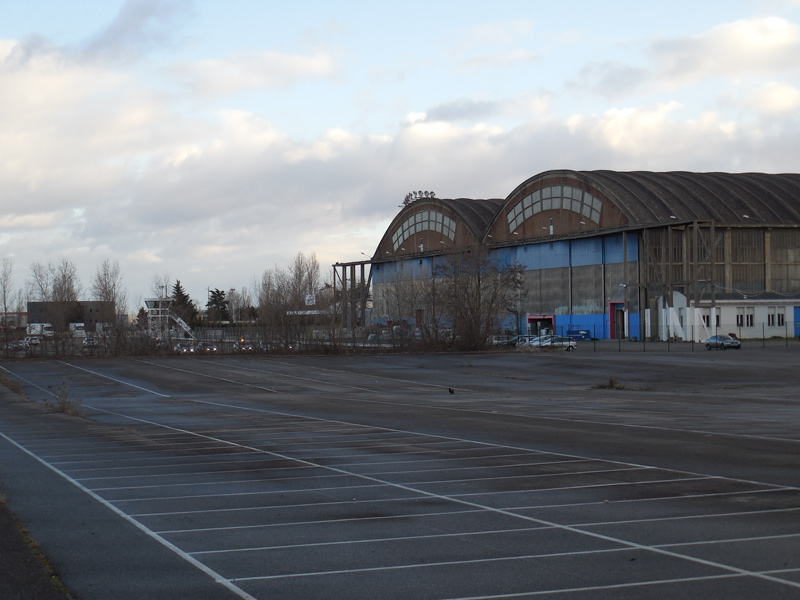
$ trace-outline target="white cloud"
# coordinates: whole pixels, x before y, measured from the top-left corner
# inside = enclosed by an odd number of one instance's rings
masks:
[[[173,76],[193,92],[209,96],[228,95],[253,88],[288,87],[301,79],[327,77],[334,75],[338,68],[334,59],[327,54],[319,53],[309,56],[271,51],[241,53],[226,59],[209,59],[179,64],[170,69]]]
[[[533,63],[541,59],[538,53],[521,48],[517,48],[512,51],[494,54],[473,56],[468,58],[463,61],[463,65],[469,68],[481,68],[510,67],[520,64]]]
[[[465,31],[462,37],[461,43],[470,46],[501,45],[514,45],[519,38],[526,38],[532,34],[534,29],[535,23],[534,19],[513,19],[506,21],[485,23],[471,28]]]
[[[456,52],[460,57],[460,64],[467,69],[484,69],[512,67],[517,65],[535,62],[540,59],[539,53],[529,49],[525,46],[536,41],[533,35],[534,21],[530,19],[519,19],[500,22],[484,23],[464,31],[459,39],[453,43]]]
[[[187,0],[129,0],[123,4],[114,20],[84,44],[80,50],[81,55],[87,58],[94,58],[117,61],[133,60],[149,50],[169,43],[175,36],[181,24],[191,12],[191,2]]]
[[[454,101],[431,108],[426,115],[426,119],[433,121],[454,121],[465,120],[469,121],[482,120],[500,113],[503,109],[502,103],[496,101],[464,99]]]
[[[650,51],[660,71],[659,75],[682,85],[710,76],[733,77],[749,74],[800,70],[800,26],[778,16],[758,19],[744,19],[720,25],[695,36],[663,40],[652,44]]]
[[[611,59],[590,61],[573,77],[566,82],[566,89],[571,92],[586,90],[616,101],[636,95],[662,93],[705,83],[718,78],[740,83],[749,79],[789,72],[800,71],[800,26],[782,18],[767,17],[741,20],[719,25],[694,36],[666,38],[647,43],[644,47],[644,63],[634,64],[638,57],[634,54],[628,62]]]
[[[274,106],[196,102],[195,90],[211,96],[267,87],[290,87],[301,79],[323,84],[337,75],[340,67],[331,55],[248,52],[205,61],[185,62],[166,73],[190,87],[161,89],[164,79],[148,79],[148,64],[134,71],[121,60],[97,60],[41,42],[0,41],[0,187],[3,191],[0,225],[0,253],[18,256],[17,272],[24,273],[32,260],[55,260],[65,255],[80,261],[85,284],[102,258],[119,259],[133,298],[148,294],[153,273],[167,271],[198,298],[207,287],[240,288],[275,264],[283,266],[296,252],[316,253],[323,266],[370,254],[409,190],[435,190],[440,197],[504,197],[527,177],[551,168],[642,170],[735,170],[796,171],[795,148],[800,126],[792,116],[800,107],[799,91],[789,77],[769,76],[773,83],[749,88],[749,78],[735,89],[753,90],[730,103],[744,115],[737,123],[714,104],[727,90],[717,88],[699,101],[669,95],[631,96],[646,88],[658,89],[657,74],[668,74],[667,87],[718,76],[735,77],[794,68],[799,33],[791,22],[733,22],[697,35],[654,45],[653,58],[663,72],[597,59],[594,72],[581,74],[598,90],[616,90],[622,99],[603,105],[583,105],[572,93],[534,92],[527,87],[486,88],[484,76],[475,84],[460,77],[452,89],[435,82],[417,94],[376,91],[370,105],[385,112],[388,125],[378,136],[367,126],[360,132],[345,118],[302,138],[277,118]],[[525,47],[534,23],[495,24],[475,31],[470,43],[489,40],[471,56],[529,61],[536,56]],[[363,68],[365,87],[379,87],[369,72],[394,69],[394,84],[407,75],[389,61]],[[753,114],[778,116],[782,127],[750,127]],[[137,47],[142,21],[131,16],[131,36],[125,48]],[[738,46],[746,47],[750,63],[737,65]],[[100,34],[91,46],[97,50],[112,38]],[[403,112],[385,110],[385,105],[403,106]],[[555,90],[554,81],[534,84]],[[159,36],[144,36],[143,47]],[[34,234],[8,237],[35,228]],[[329,98],[313,98],[323,106]]]
[[[790,84],[772,81],[758,88],[748,95],[745,104],[748,108],[759,113],[767,113],[773,115],[791,115],[800,109],[800,89]]]
[[[20,214],[11,213],[0,216],[0,230],[7,229],[15,233],[20,233],[20,230],[33,229],[41,229],[54,227],[62,222],[66,215],[61,212],[50,212],[48,213]]]

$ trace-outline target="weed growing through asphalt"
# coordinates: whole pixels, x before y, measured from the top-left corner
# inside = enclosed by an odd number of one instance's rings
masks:
[[[82,416],[81,404],[79,400],[70,398],[69,386],[65,381],[54,391],[54,401],[50,402],[45,402],[46,407],[53,412],[57,412],[74,416]]]
[[[608,383],[594,386],[594,389],[603,389],[618,390],[622,390],[626,389],[624,385],[619,382],[616,377],[610,377]]]
[[[622,383],[618,381],[617,377],[609,377],[608,383],[592,386],[592,389],[605,390],[624,390],[647,391],[652,391],[652,388],[646,387],[633,388],[629,387]]]
[[[4,375],[0,375],[0,383],[12,391],[20,395],[24,395],[22,385],[18,380],[13,380]]]

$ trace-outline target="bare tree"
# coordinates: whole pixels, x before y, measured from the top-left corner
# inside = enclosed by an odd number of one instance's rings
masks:
[[[32,263],[31,268],[32,279],[29,283],[29,293],[37,301],[67,303],[77,302],[82,291],[82,287],[77,272],[76,265],[64,257],[56,266],[52,263],[43,264],[38,262]]]
[[[77,272],[77,267],[69,260],[64,257],[56,266],[51,268],[53,275],[52,286],[52,298],[53,302],[73,303],[78,301],[82,291],[82,287]]]
[[[151,286],[151,291],[154,298],[163,298],[168,296],[168,291],[170,288],[171,279],[167,272],[159,275],[154,275]]]
[[[70,260],[64,258],[57,264],[49,263],[45,265],[35,261],[31,267],[32,279],[29,283],[30,296],[36,300],[51,303],[47,311],[55,333],[55,350],[57,354],[66,350],[68,325],[73,322],[82,322],[84,318],[82,308],[78,301],[82,290],[76,267]]]
[[[127,341],[125,333],[125,319],[120,317],[126,314],[128,309],[128,301],[127,292],[123,284],[121,272],[118,262],[106,259],[97,267],[91,290],[94,299],[104,303],[99,314],[100,327],[99,332],[104,348],[117,352],[121,350],[123,343]],[[111,348],[113,340],[117,342]]]
[[[31,266],[31,279],[28,283],[29,298],[35,301],[47,302],[52,300],[52,295],[54,274],[52,264],[48,263],[47,265],[37,262],[33,262]]]
[[[448,315],[452,320],[454,333],[461,349],[477,349],[485,346],[487,338],[496,328],[501,314],[507,312],[506,307],[514,302],[521,287],[524,268],[521,264],[503,264],[496,259],[491,258],[483,247],[470,247],[447,257],[447,261],[435,269],[435,274],[443,277],[444,291],[443,297]]]
[[[264,340],[268,345],[275,341],[286,341],[289,335],[287,318],[288,304],[286,296],[286,273],[277,268],[264,270],[258,288],[258,316],[263,329]]]
[[[3,317],[3,329],[5,333],[5,339],[8,343],[12,329],[8,319],[9,305],[13,300],[13,259],[9,257],[5,257],[2,261],[2,265],[0,265],[0,301],[2,301]]]
[[[398,335],[395,335],[395,328],[390,329],[393,343],[403,346],[405,342],[405,325],[414,319],[416,309],[420,308],[420,292],[423,282],[415,280],[412,272],[404,270],[402,267],[396,270],[390,280],[382,285],[378,294],[379,307],[387,318],[387,324],[390,320],[398,323]]]
[[[443,294],[446,288],[443,284],[441,278],[432,277],[426,281],[419,281],[419,299],[422,305],[421,314],[418,323],[422,340],[428,343],[437,345],[447,342],[450,338],[444,333],[446,319]]]
[[[124,286],[120,268],[118,262],[105,259],[98,267],[92,285],[92,295],[95,300],[112,303],[113,309],[113,314],[109,316],[115,321],[117,315],[127,314],[128,304],[127,292]]]
[[[276,268],[264,271],[256,287],[259,320],[264,328],[264,336],[266,342],[278,341],[287,349],[295,341],[304,335],[309,327],[313,327],[314,318],[302,318],[299,313],[307,309],[306,296],[317,292],[320,288],[320,267],[315,255],[308,256],[298,253],[287,270]]]
[[[318,261],[315,254],[307,257],[300,253],[298,253],[290,266],[288,273],[288,291],[290,298],[290,302],[295,308],[299,309],[305,305],[305,299],[306,295],[315,293],[320,286],[320,269]]]
[[[246,287],[237,290],[232,288],[228,292],[226,297],[231,315],[231,319],[235,322],[249,321],[251,317],[250,309],[253,307],[253,298],[251,290]]]

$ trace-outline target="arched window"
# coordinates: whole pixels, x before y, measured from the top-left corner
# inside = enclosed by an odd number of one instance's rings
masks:
[[[451,241],[455,241],[456,223],[450,218],[439,211],[424,210],[411,215],[394,233],[392,237],[393,247],[395,251],[402,246],[405,241],[418,233],[425,231],[434,231],[448,237]]]
[[[525,197],[508,212],[508,224],[510,233],[517,229],[524,221],[541,212],[552,210],[567,210],[576,213],[583,219],[591,220],[599,225],[602,206],[602,200],[577,187],[557,185],[540,189]]]

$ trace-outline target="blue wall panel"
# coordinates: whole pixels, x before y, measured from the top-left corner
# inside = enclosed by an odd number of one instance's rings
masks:
[[[641,341],[641,313],[629,313],[629,328],[628,337]]]
[[[624,247],[622,234],[603,237],[605,260],[605,264],[620,263],[624,263]],[[638,260],[638,236],[634,234],[627,236],[627,250],[628,256],[627,261],[632,262]]]
[[[518,258],[518,248],[514,247],[507,247],[505,248],[499,248],[491,252],[490,256],[504,266],[520,262]]]
[[[607,330],[607,315],[601,314],[594,314],[592,315],[558,315],[556,325],[559,335],[567,335],[567,331],[572,330],[579,330],[591,332],[591,337],[595,337],[602,340],[606,337],[605,333]]]
[[[540,260],[541,268],[545,269],[552,268],[568,267],[570,259],[570,242],[566,241],[552,242],[539,245],[540,251]]]
[[[432,274],[432,257],[425,257],[410,260],[400,261],[392,263],[381,263],[373,265],[372,270],[372,278],[374,283],[384,283],[398,280],[399,273],[399,280],[413,278],[430,278]],[[350,273],[348,268],[347,275],[349,277]]]
[[[524,266],[526,270],[534,270],[575,266],[585,266],[618,263],[624,262],[622,233],[600,238],[581,239],[568,241],[567,240],[493,249],[490,256],[506,265],[516,262]],[[633,234],[627,237],[628,262],[638,261],[638,236]]]
[[[572,266],[583,266],[600,265],[603,261],[603,244],[601,238],[593,238],[591,239],[576,240],[572,242]]]
[[[623,253],[623,236],[620,234],[612,236],[608,236],[603,238],[605,260],[607,264],[624,262]]]
[[[618,233],[602,237],[544,242],[535,244],[496,248],[490,251],[490,257],[503,265],[519,263],[528,271],[622,263],[625,259],[623,249],[623,233]],[[436,265],[446,265],[447,258],[442,256],[409,259],[395,263],[385,263],[373,266],[373,283],[384,283],[402,279],[431,277]],[[590,331],[593,338],[610,339],[610,316],[606,312],[590,315],[557,315],[555,324],[557,333],[566,335],[569,330]],[[627,261],[636,262],[639,256],[639,234],[632,233],[627,235]],[[641,317],[637,312],[629,315],[629,337],[640,338]],[[517,322],[513,316],[501,317],[500,330],[517,331]],[[525,332],[525,323],[520,323],[521,329]],[[800,324],[800,312],[795,320]],[[797,332],[800,336],[800,325]]]

